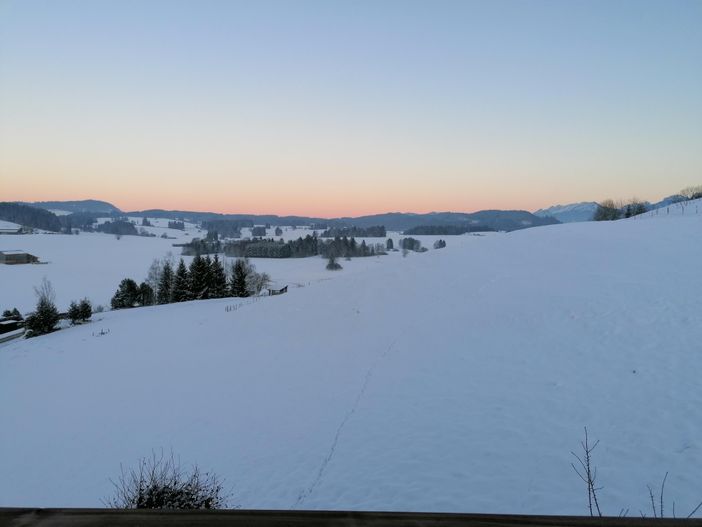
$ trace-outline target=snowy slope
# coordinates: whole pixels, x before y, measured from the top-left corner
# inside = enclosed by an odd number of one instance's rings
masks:
[[[597,208],[597,203],[593,202],[581,202],[567,205],[557,205],[547,208],[537,210],[534,214],[541,217],[552,217],[563,223],[590,221],[592,218]]]
[[[232,312],[224,308],[242,301],[216,300],[106,313],[91,324],[0,347],[0,506],[100,506],[122,462],[127,466],[156,449],[172,449],[183,461],[219,472],[234,488],[234,504],[254,508],[372,509],[570,514],[586,514],[586,492],[570,465],[585,425],[601,443],[595,453],[603,509],[614,516],[623,508],[648,510],[647,484],[658,485],[667,470],[666,496],[675,501],[678,514],[698,504],[702,485],[702,383],[698,382],[702,365],[702,301],[699,264],[702,253],[702,216],[686,215],[663,221],[627,221],[558,225],[493,236],[451,238],[447,249],[385,260],[354,273],[339,272],[334,279],[292,289],[289,294],[247,302]]]
[[[640,219],[651,218],[662,219],[667,217],[702,216],[702,199],[695,200],[689,200],[666,204],[643,214],[636,216],[631,219]]]
[[[157,237],[123,236],[119,239],[112,235],[100,233],[84,233],[77,235],[44,234],[0,236],[0,250],[24,250],[39,257],[46,265],[0,266],[0,310],[16,308],[25,313],[31,311],[36,303],[34,288],[45,277],[51,281],[56,291],[56,301],[59,309],[66,310],[71,300],[88,297],[94,305],[107,306],[119,283],[124,277],[130,277],[140,282],[146,278],[150,264],[156,258],[172,257],[176,261],[180,258],[181,248],[173,247],[173,243],[183,243],[206,234],[187,222],[185,231],[167,228],[167,219],[150,219],[153,227],[138,227],[154,233]],[[252,259],[257,270],[269,273],[275,286],[297,286],[320,280],[326,280],[339,276],[325,271],[325,261],[319,258],[299,259]],[[383,262],[373,258],[342,262],[345,272],[359,272]],[[282,237],[287,240],[311,234],[312,230],[284,228]],[[425,247],[431,247],[437,236],[419,236]],[[358,238],[359,243],[365,239],[367,243],[385,242],[385,238]],[[461,243],[461,237],[448,237],[448,244]],[[396,232],[387,234],[397,242],[402,236]],[[164,232],[173,240],[159,238]],[[243,229],[242,236],[249,236],[249,229]],[[274,229],[269,229],[269,235],[274,237]],[[185,257],[186,264],[191,261],[192,257]],[[400,258],[399,252],[389,257]],[[142,218],[133,218],[139,225]]]

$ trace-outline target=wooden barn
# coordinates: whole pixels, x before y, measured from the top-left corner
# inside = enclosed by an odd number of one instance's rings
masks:
[[[35,256],[20,250],[8,250],[4,251],[0,251],[0,264],[13,265],[20,264],[24,264],[37,263],[39,259]]]

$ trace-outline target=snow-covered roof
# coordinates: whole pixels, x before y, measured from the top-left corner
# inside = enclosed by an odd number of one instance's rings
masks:
[[[12,222],[1,220],[0,221],[0,230],[13,230],[15,231],[21,228],[21,225]]]
[[[18,250],[2,250],[4,251],[0,251],[0,254],[9,255],[27,254],[27,252],[26,251]]]

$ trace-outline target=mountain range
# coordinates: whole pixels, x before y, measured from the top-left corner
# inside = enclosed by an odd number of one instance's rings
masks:
[[[350,226],[363,227],[382,225],[392,231],[402,231],[420,226],[462,226],[483,227],[500,231],[512,231],[537,226],[559,223],[557,219],[550,217],[540,217],[523,210],[486,210],[472,213],[450,212],[434,212],[422,214],[398,212],[352,217],[327,218],[300,216],[287,216],[252,214],[222,214],[210,212],[152,209],[137,211],[123,211],[109,202],[94,200],[80,201],[50,201],[27,203],[27,205],[52,211],[65,211],[71,213],[103,214],[113,216],[138,216],[158,218],[180,219],[197,223],[210,220],[222,219],[237,220],[250,220],[257,224],[286,225],[314,225],[334,227]]]

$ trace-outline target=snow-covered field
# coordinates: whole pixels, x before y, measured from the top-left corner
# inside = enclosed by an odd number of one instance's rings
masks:
[[[558,225],[487,236],[447,237],[448,248],[424,253],[342,261],[344,271],[324,272],[321,259],[275,261],[281,269],[258,268],[280,275],[285,265],[314,266],[320,280],[306,280],[286,295],[255,300],[213,300],[98,314],[91,324],[0,347],[0,506],[100,506],[120,469],[161,448],[224,477],[233,488],[233,504],[248,508],[354,509],[587,514],[587,493],[570,466],[586,426],[600,444],[594,454],[603,511],[615,515],[627,507],[633,515],[649,510],[647,483],[657,487],[667,471],[666,498],[681,516],[702,500],[702,275],[702,215],[686,214],[659,220]],[[72,238],[92,242],[107,262],[119,261],[120,272],[79,267],[73,284],[95,288],[102,275],[111,294],[121,276],[143,277],[152,258],[170,249],[165,241],[80,235]],[[58,290],[74,263],[61,263],[50,237],[33,236],[23,248],[32,252],[31,240],[39,240],[60,276],[51,279]],[[6,287],[24,278],[1,271],[3,305]]]
[[[30,312],[37,303],[33,288],[39,285],[44,277],[51,281],[56,293],[56,302],[60,310],[65,310],[71,301],[87,297],[95,305],[109,306],[111,298],[123,278],[130,277],[140,282],[146,279],[149,267],[154,259],[172,257],[176,263],[181,254],[181,248],[172,245],[188,242],[197,237],[203,238],[207,233],[188,223],[185,231],[166,228],[168,220],[151,218],[152,227],[140,227],[141,218],[129,218],[136,221],[138,227],[154,233],[157,237],[125,236],[118,237],[102,233],[82,233],[78,235],[44,234],[0,236],[0,250],[22,250],[37,256],[44,265],[0,265],[0,310],[17,308],[24,313]],[[325,270],[326,261],[319,258],[298,259],[251,259],[257,270],[271,274],[273,287],[296,287],[320,280],[325,280],[338,276]],[[377,257],[340,262],[347,274],[362,271],[379,264]],[[312,234],[313,230],[285,227],[281,237],[288,240]],[[430,248],[438,236],[418,236],[424,245]],[[358,238],[359,243],[364,240],[368,243],[386,242],[384,238]],[[398,233],[389,233],[396,243],[403,236]],[[250,229],[242,229],[242,237],[250,237]],[[268,229],[269,236],[274,237],[274,229]],[[389,257],[400,257],[399,253],[393,253]],[[188,265],[192,257],[184,257]],[[159,237],[165,232],[169,239]],[[461,243],[461,237],[451,237]]]

